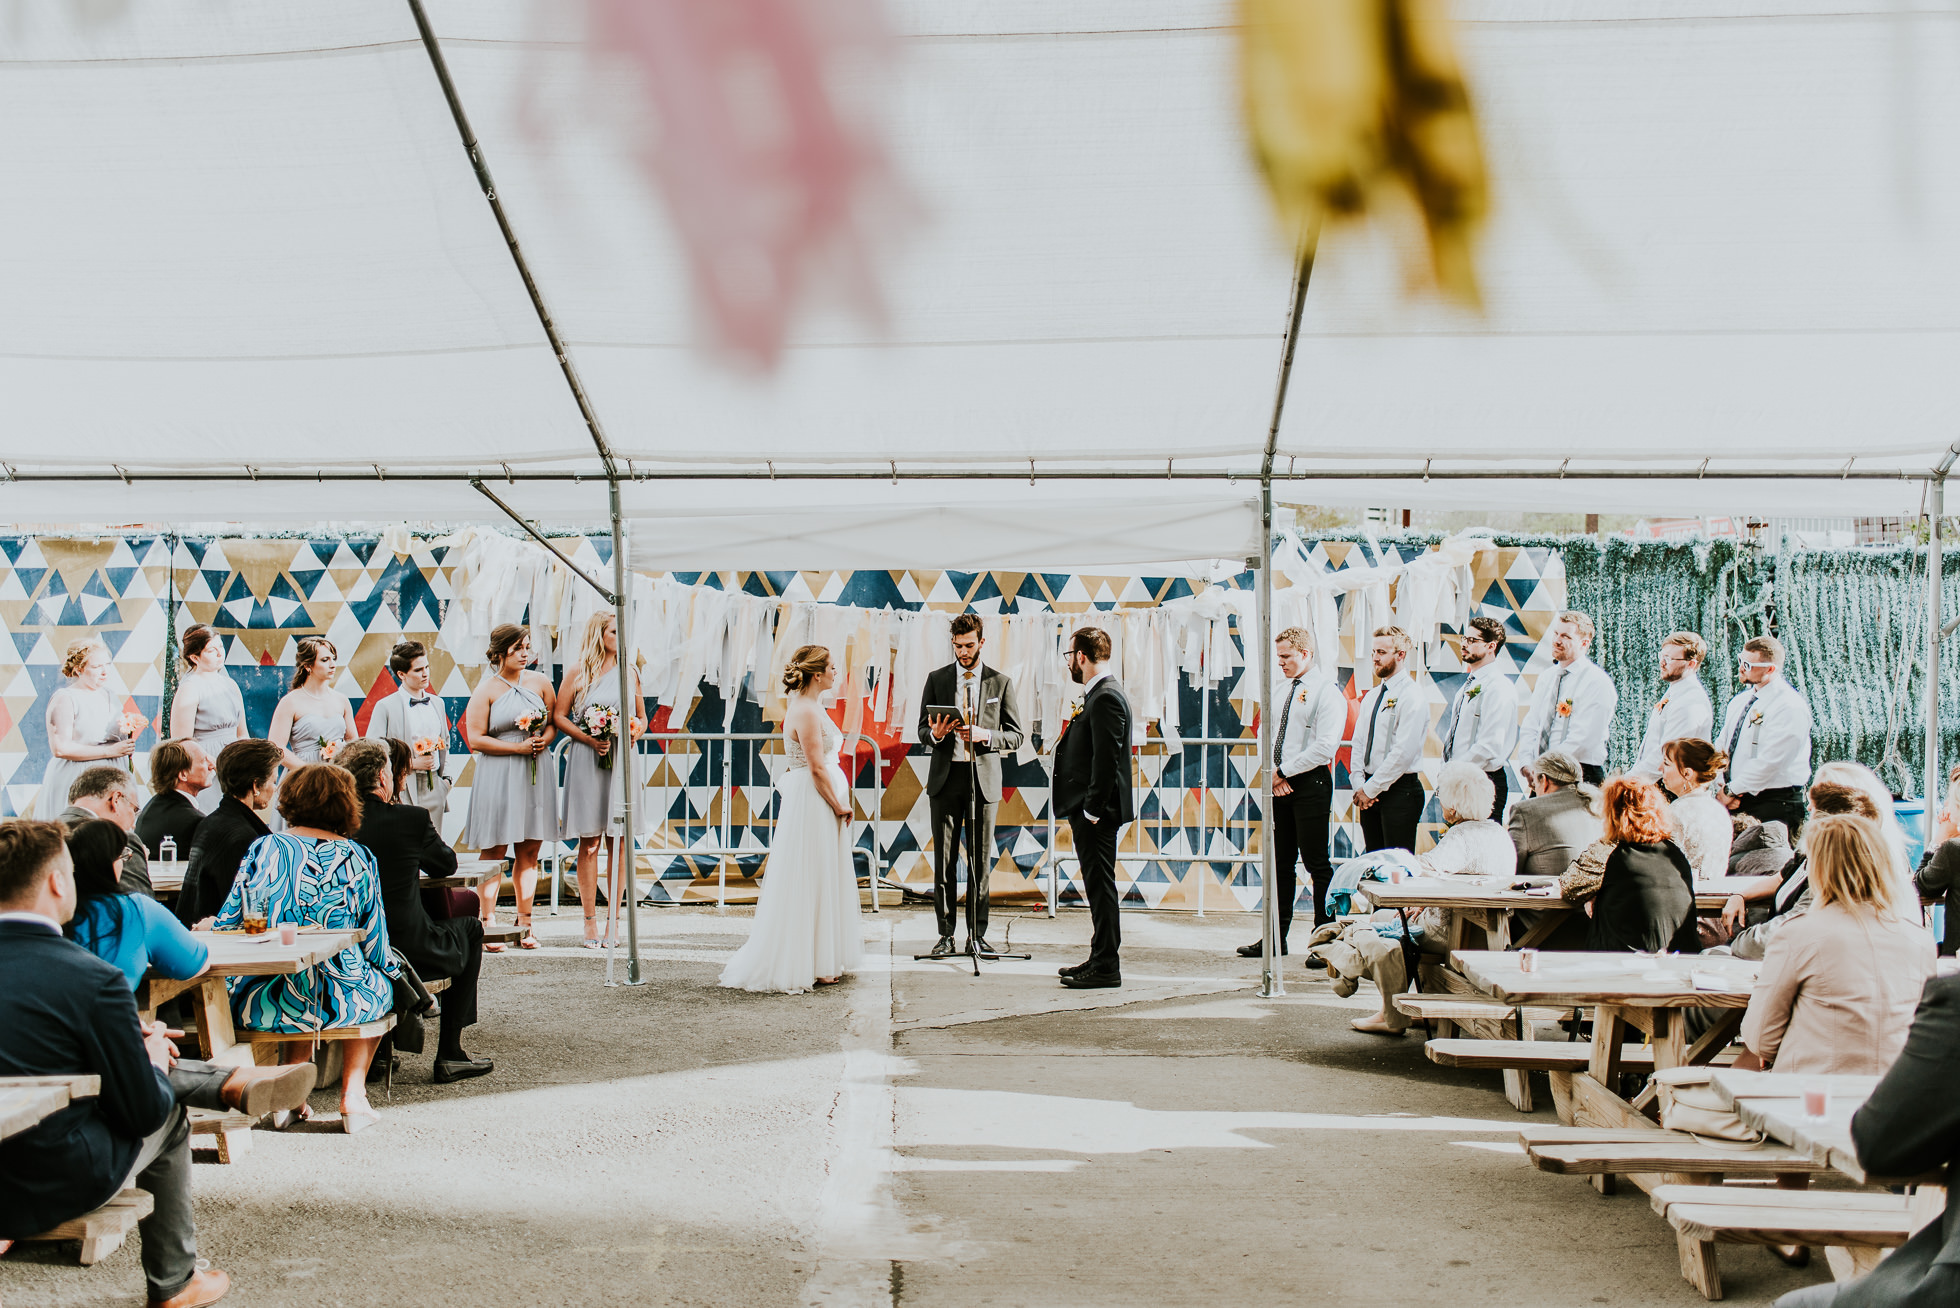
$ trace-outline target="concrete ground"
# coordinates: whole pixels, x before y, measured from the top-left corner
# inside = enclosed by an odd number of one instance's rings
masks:
[[[750,924],[744,910],[642,909],[645,987],[604,989],[602,957],[576,948],[577,912],[539,919],[545,949],[487,958],[481,1022],[469,1047],[498,1061],[494,1076],[448,1088],[429,1083],[427,1056],[408,1059],[378,1126],[352,1139],[335,1133],[332,1091],[315,1096],[322,1120],[285,1135],[261,1131],[240,1163],[196,1168],[201,1252],[236,1278],[231,1302],[248,1306],[516,1304],[1038,1306],[1311,1302],[1370,1305],[1695,1305],[1704,1301],[1679,1275],[1671,1232],[1636,1191],[1604,1199],[1579,1180],[1534,1172],[1514,1144],[1521,1117],[1500,1096],[1496,1074],[1449,1071],[1426,1061],[1418,1034],[1398,1041],[1360,1035],[1346,1025],[1370,1000],[1345,1000],[1292,967],[1284,999],[1257,998],[1258,964],[1231,953],[1257,930],[1245,916],[1128,915],[1121,991],[1062,991],[1053,969],[1084,956],[1088,917],[997,914],[992,943],[1027,947],[1035,961],[992,965],[977,981],[963,966],[912,961],[934,938],[929,913],[866,914],[868,967],[852,982],[801,996],[758,996],[719,990],[714,979]],[[0,1298],[11,1308],[143,1302],[135,1239],[94,1269],[74,1266],[74,1246],[24,1246],[0,1261]],[[1827,1273],[1786,1269],[1762,1249],[1726,1247],[1721,1254],[1728,1303],[1760,1306]]]

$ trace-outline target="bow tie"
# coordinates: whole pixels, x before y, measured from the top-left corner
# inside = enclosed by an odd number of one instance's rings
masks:
[[[431,702],[432,696],[423,696],[421,697],[411,697],[408,704],[413,707]]]

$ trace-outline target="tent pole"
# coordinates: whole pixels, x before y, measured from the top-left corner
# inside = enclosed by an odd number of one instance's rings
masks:
[[[1263,916],[1261,997],[1284,995],[1278,904],[1274,891],[1275,873],[1272,800],[1274,725],[1269,707],[1272,676],[1272,489],[1278,437],[1289,388],[1302,316],[1316,254],[1321,222],[1316,212],[1301,237],[1272,415],[1263,451],[1260,479],[1260,524],[1256,565],[1257,650],[1246,649],[1247,666],[1260,668],[1259,685],[1263,701],[1259,709],[1261,800],[1260,830]]]
[[[635,810],[636,751],[629,729],[635,703],[630,624],[632,598],[628,583],[628,529],[622,516],[618,478],[608,478],[613,551],[614,602],[620,714],[616,723],[615,773],[622,789],[622,832],[614,854],[614,885],[626,923],[628,951],[627,986],[645,985],[641,972],[637,926],[637,864]],[[618,868],[622,860],[625,868],[623,879]]]

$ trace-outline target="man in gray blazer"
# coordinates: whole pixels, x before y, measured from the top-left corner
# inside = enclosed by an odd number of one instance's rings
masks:
[[[1001,754],[1017,750],[1025,738],[1010,677],[981,663],[982,625],[977,615],[961,614],[952,621],[952,643],[956,661],[932,672],[925,681],[918,733],[933,749],[927,781],[934,850],[934,902],[939,938],[931,954],[936,957],[954,954],[959,852],[967,836],[976,834],[981,866],[969,869],[969,893],[973,909],[973,935],[981,953],[995,952],[984,938],[988,921],[988,876],[992,862],[995,819],[1001,794]],[[972,784],[976,771],[980,794],[978,821],[974,824]],[[931,714],[933,707],[958,709],[960,717]]]
[[[1603,823],[1598,811],[1597,792],[1581,783],[1581,766],[1571,754],[1556,750],[1541,754],[1531,765],[1531,794],[1514,806],[1507,826],[1518,854],[1518,874],[1555,877],[1565,873],[1575,858],[1602,835]]]
[[[418,641],[408,640],[398,643],[390,653],[389,666],[400,687],[398,691],[379,700],[368,720],[365,736],[372,738],[395,738],[413,747],[417,740],[434,741],[434,750],[414,754],[404,801],[429,811],[437,833],[441,833],[451,781],[447,774],[447,743],[450,727],[442,698],[433,692],[426,648]]]

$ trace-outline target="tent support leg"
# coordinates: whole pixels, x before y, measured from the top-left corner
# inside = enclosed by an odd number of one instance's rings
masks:
[[[636,748],[629,729],[636,702],[630,626],[632,596],[628,582],[628,535],[621,509],[618,477],[610,477],[609,484],[617,655],[616,663],[621,711],[615,725],[617,736],[612,772],[618,777],[622,793],[622,831],[615,858],[625,863],[623,880],[615,866],[615,893],[625,916],[628,953],[627,986],[645,985],[641,972],[637,923],[638,905],[636,831]]]
[[[1932,849],[1939,810],[1947,788],[1942,755],[1942,735],[1940,719],[1940,648],[1942,629],[1942,528],[1945,476],[1941,475],[1932,480],[1928,488],[1929,521],[1924,770],[1925,811],[1924,815],[1926,848]]]

